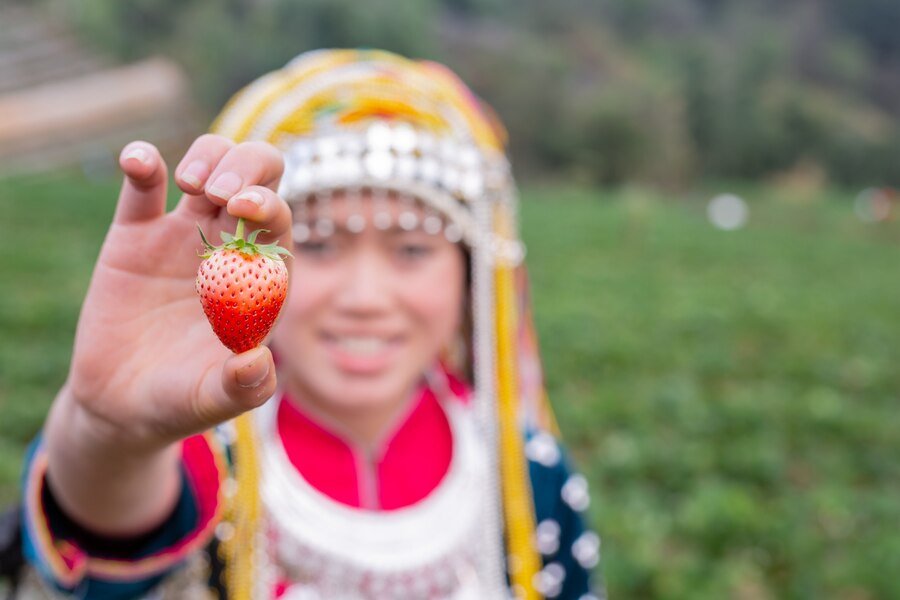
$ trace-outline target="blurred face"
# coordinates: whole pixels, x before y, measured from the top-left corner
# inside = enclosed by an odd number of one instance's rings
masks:
[[[373,226],[373,202],[367,198],[356,204],[336,195],[331,202],[335,233],[324,238],[313,232],[310,240],[295,245],[290,290],[272,339],[279,358],[282,382],[295,397],[331,412],[389,410],[407,399],[426,369],[434,364],[442,348],[452,340],[461,323],[466,265],[461,248],[440,234],[431,235],[419,229],[406,232],[396,225],[400,212],[410,210],[422,218],[421,208],[402,207],[395,199],[378,208],[392,213],[392,227],[382,231]],[[366,227],[360,234],[347,231],[343,225],[351,214],[362,214]]]

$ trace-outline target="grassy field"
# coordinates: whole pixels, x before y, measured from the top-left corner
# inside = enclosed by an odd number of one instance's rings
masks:
[[[606,193],[547,187],[526,190],[522,217],[549,389],[568,443],[592,485],[591,519],[603,538],[603,567],[611,598],[723,599],[826,598],[857,600],[900,597],[900,428],[896,414],[900,405],[900,225],[863,225],[853,215],[850,197],[834,191],[802,200],[762,186],[742,190],[751,206],[750,225],[738,232],[717,231],[705,221],[703,196],[671,198],[635,188]],[[79,305],[111,211],[117,185],[113,181],[89,182],[75,175],[48,181],[0,181],[0,209],[4,250],[0,264],[0,435],[0,504],[14,500],[23,448],[36,431],[65,373]]]

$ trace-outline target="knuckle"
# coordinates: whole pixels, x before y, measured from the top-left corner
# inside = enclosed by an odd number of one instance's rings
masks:
[[[277,148],[268,142],[260,141],[250,141],[241,143],[240,147],[249,154],[257,155],[262,159],[269,161],[281,168],[283,167],[283,155]]]
[[[229,148],[234,147],[235,143],[234,141],[222,135],[210,133],[205,133],[198,137],[195,143],[205,145],[215,145]]]

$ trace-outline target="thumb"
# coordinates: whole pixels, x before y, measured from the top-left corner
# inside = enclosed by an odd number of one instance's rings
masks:
[[[201,392],[195,406],[196,414],[204,427],[210,427],[226,421],[263,404],[274,395],[277,385],[274,361],[270,350],[264,345],[227,358],[223,364],[219,374],[214,367],[208,371],[201,387]]]
[[[164,214],[166,206],[167,167],[155,146],[147,142],[135,141],[123,148],[119,158],[119,165],[125,175],[114,219],[116,223],[126,224],[156,218]]]

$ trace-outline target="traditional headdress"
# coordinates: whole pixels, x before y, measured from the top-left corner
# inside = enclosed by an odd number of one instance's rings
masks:
[[[510,582],[525,599],[540,598],[532,581],[542,564],[532,542],[535,525],[528,471],[523,449],[523,427],[555,429],[544,396],[534,334],[524,295],[524,274],[519,268],[524,252],[517,233],[517,196],[504,148],[507,135],[491,111],[450,70],[433,62],[409,60],[381,50],[325,50],[303,54],[285,67],[251,83],[231,100],[213,126],[213,131],[238,141],[266,140],[284,151],[286,168],[279,193],[293,206],[295,239],[304,240],[314,228],[320,236],[335,230],[328,199],[336,190],[350,197],[367,189],[376,203],[391,193],[403,202],[420,203],[425,212],[401,211],[396,224],[405,229],[421,228],[467,245],[471,259],[472,372],[481,430],[491,452],[494,509],[483,542],[493,581],[503,583],[504,552],[508,557]],[[377,207],[369,225],[352,212],[344,225],[352,232],[367,226],[388,228],[392,217]],[[238,460],[238,477],[242,487],[254,487],[254,470]],[[234,568],[233,589],[247,586],[240,581],[247,565]],[[238,435],[249,439],[250,425],[238,422]],[[255,519],[252,498],[242,520]],[[236,546],[250,540],[235,536]]]

